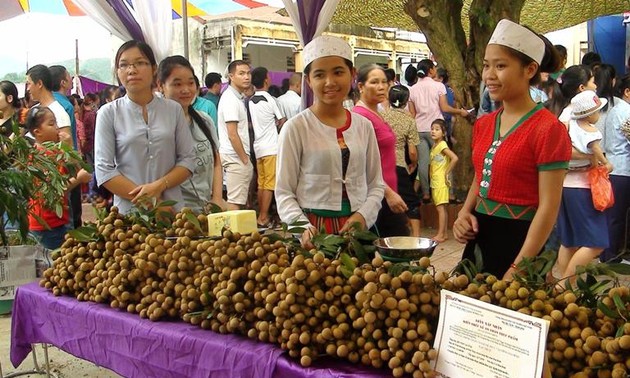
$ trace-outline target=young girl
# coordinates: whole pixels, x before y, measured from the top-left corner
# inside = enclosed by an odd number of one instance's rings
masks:
[[[44,207],[43,200],[35,198],[28,201],[32,211],[29,213],[29,229],[39,240],[43,247],[53,250],[60,247],[63,242],[69,220],[68,197],[62,199],[63,212],[61,216],[58,216],[55,211]],[[47,142],[59,143],[60,139],[55,117],[52,111],[46,107],[36,106],[28,111],[25,126],[35,139],[35,148],[42,150],[46,149],[42,143]],[[70,179],[66,191],[69,191],[79,185],[89,183],[93,176],[83,169],[77,173],[77,177]],[[40,219],[44,220],[46,224],[41,224]]]
[[[549,41],[528,29],[504,18],[499,22],[486,48],[484,60],[483,79],[492,101],[502,101],[503,107],[477,120],[473,133],[473,161],[475,176],[465,202],[453,226],[454,235],[459,242],[468,242],[462,257],[475,261],[475,248],[479,246],[483,258],[484,270],[500,278],[511,279],[518,269],[517,265],[523,258],[538,255],[547,239],[556,220],[562,191],[561,186],[571,154],[571,143],[566,129],[553,114],[534,102],[529,93],[529,87],[540,71],[554,72],[560,67],[560,59]]]
[[[275,197],[280,218],[284,222],[307,221],[307,230],[303,233],[302,244],[312,248],[311,237],[323,225],[329,233],[345,232],[354,222],[370,228],[375,222],[383,199],[385,185],[381,173],[379,151],[373,127],[367,119],[344,109],[343,102],[350,89],[354,73],[351,48],[344,40],[331,36],[319,36],[305,46],[303,52],[305,78],[314,95],[313,105],[287,121],[280,132],[277,164]]]
[[[127,94],[104,105],[99,111],[96,120],[95,143],[95,172],[98,184],[103,186],[114,194],[114,204],[122,214],[128,213],[134,205],[144,197],[155,203],[165,200],[176,200],[175,210],[183,208],[183,197],[179,185],[189,178],[195,167],[194,158],[193,141],[189,127],[180,104],[154,95],[152,88],[157,66],[153,52],[149,45],[143,42],[132,40],[123,44],[116,53],[115,61],[118,78],[126,90]]]
[[[181,188],[185,206],[189,207],[197,212],[201,212],[209,201],[223,208],[227,207],[222,197],[222,171],[221,162],[217,147],[218,139],[216,128],[210,116],[205,113],[196,111],[192,105],[197,97],[197,87],[195,81],[194,70],[188,60],[181,56],[170,56],[161,61],[158,67],[157,77],[159,90],[168,99],[177,101],[181,106],[193,136],[196,159],[195,169],[192,177],[181,184]]]
[[[382,114],[383,119],[390,125],[396,136],[396,170],[398,182],[398,192],[406,204],[408,209],[406,213],[409,221],[411,236],[419,237],[421,232],[420,213],[419,209],[420,203],[419,197],[413,188],[413,183],[416,176],[417,160],[417,152],[416,147],[419,142],[418,134],[416,130],[415,121],[405,109],[407,105],[409,97],[409,89],[402,85],[394,85],[389,90],[389,109],[385,110]],[[409,163],[407,163],[406,152],[408,152],[409,158]]]
[[[605,212],[598,211],[594,208],[588,175],[588,168],[600,165],[605,165],[610,173],[612,166],[603,154],[600,144],[603,135],[595,126],[600,116],[600,111],[607,103],[606,99],[597,97],[596,93],[590,90],[586,90],[576,95],[571,101],[571,120],[569,124],[569,133],[573,147],[583,154],[587,154],[591,158],[584,160],[571,160],[570,167],[576,167],[572,172],[576,184],[581,186],[565,187],[563,191],[558,221],[558,228],[561,244],[558,255],[557,265],[562,277],[574,276],[576,266],[586,264],[599,256],[603,249],[608,247],[608,232]],[[575,276],[570,280],[575,282]]]
[[[448,217],[445,205],[449,203],[449,191],[450,185],[449,175],[452,171],[458,160],[457,156],[448,146],[445,139],[447,135],[447,125],[445,121],[441,119],[435,119],[431,125],[431,137],[434,144],[430,152],[430,182],[432,199],[438,213],[438,231],[433,239],[438,242],[445,242],[448,238],[447,229]]]

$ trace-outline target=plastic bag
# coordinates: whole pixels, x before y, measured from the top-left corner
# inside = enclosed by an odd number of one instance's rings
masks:
[[[609,176],[607,169],[603,166],[599,166],[589,171],[589,179],[591,187],[592,198],[595,209],[599,211],[603,211],[613,206],[614,204],[614,197],[611,184],[608,176]]]

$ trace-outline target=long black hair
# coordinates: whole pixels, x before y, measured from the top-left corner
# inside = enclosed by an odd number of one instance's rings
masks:
[[[609,106],[614,108],[614,83],[616,76],[616,71],[613,65],[602,63],[593,70],[593,72],[595,79],[595,83],[597,86],[597,94],[599,97],[603,97],[607,99],[608,103],[603,107],[603,111],[607,111]]]
[[[591,69],[585,65],[574,65],[565,70],[558,80],[552,82],[553,90],[551,99],[545,103],[545,106],[553,113],[557,116],[561,114],[565,107],[569,104],[571,100],[579,91],[580,85],[586,86],[587,84],[593,76]]]
[[[174,68],[180,66],[189,69],[195,78],[195,73],[193,68],[189,61],[185,57],[178,55],[174,55],[166,58],[161,61],[158,67],[157,74],[158,81],[163,84],[171,74]],[[218,154],[218,150],[208,124],[200,114],[193,108],[192,104],[189,104],[187,109],[194,122],[195,122],[211,144],[212,149],[215,159]]]

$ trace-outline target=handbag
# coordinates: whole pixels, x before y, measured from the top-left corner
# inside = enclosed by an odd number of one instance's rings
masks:
[[[599,166],[589,170],[589,179],[591,187],[592,198],[595,209],[599,211],[603,211],[613,206],[614,204],[614,196],[609,178],[608,169],[604,166]]]

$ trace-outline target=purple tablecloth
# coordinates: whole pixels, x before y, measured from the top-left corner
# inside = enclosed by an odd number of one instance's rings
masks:
[[[34,283],[20,287],[16,293],[12,316],[11,345],[11,361],[16,368],[26,357],[31,350],[30,343],[48,343],[78,357],[108,368],[126,377],[249,377],[280,377],[284,378],[301,377],[388,377],[387,371],[380,371],[331,359],[320,360],[310,368],[303,368],[275,345],[256,342],[240,336],[218,334],[181,322],[154,322],[99,304],[79,301],[68,297],[56,297]]]

